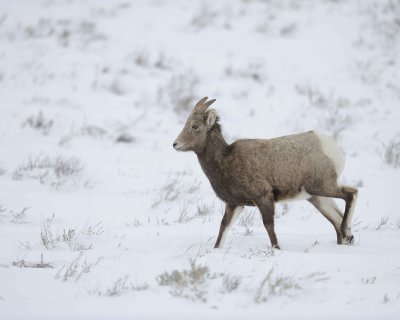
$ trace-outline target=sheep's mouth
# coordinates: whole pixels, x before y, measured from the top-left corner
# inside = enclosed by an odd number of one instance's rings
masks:
[[[183,146],[178,146],[180,147],[175,147],[175,150],[178,151],[182,152],[187,151]]]
[[[184,151],[185,150],[183,145],[175,145],[173,146],[176,151]]]
[[[175,141],[173,144],[173,148],[177,151],[187,151],[191,148],[188,148],[188,146],[181,142]]]

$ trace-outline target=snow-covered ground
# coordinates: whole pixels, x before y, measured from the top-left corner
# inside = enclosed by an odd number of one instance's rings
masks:
[[[400,312],[400,209],[400,0],[364,1],[294,1],[286,0],[200,1],[124,0],[102,1],[44,0],[40,1],[4,0],[0,2],[0,319],[87,318],[132,318],[299,319],[398,319]],[[196,100],[206,95],[215,99],[227,141],[245,137],[267,138],[314,129],[333,135],[348,156],[342,181],[360,188],[353,226],[355,245],[338,247],[333,227],[306,201],[277,207],[276,228],[282,251],[272,250],[257,210],[248,207],[229,233],[224,248],[213,250],[224,204],[216,198],[193,153],[176,153],[171,146]]]

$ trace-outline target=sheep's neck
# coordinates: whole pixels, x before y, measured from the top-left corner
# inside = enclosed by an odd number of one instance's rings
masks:
[[[210,178],[210,175],[214,175],[219,172],[223,171],[222,169],[226,163],[225,163],[227,155],[229,154],[229,146],[224,139],[221,132],[219,128],[213,128],[208,135],[206,142],[206,146],[203,152],[197,153],[198,158],[201,165],[207,176]]]

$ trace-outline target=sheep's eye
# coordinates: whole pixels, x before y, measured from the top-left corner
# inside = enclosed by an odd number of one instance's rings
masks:
[[[197,125],[193,125],[192,128],[193,129],[195,130],[199,128],[198,127]]]

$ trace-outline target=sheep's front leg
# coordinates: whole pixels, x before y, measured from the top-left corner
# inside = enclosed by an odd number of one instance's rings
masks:
[[[214,248],[218,248],[222,245],[223,245],[226,235],[227,232],[238,216],[240,212],[243,207],[238,206],[236,205],[226,204],[225,211],[223,218],[221,222],[219,233]]]
[[[270,197],[263,197],[257,200],[256,202],[257,206],[259,209],[262,216],[263,222],[264,225],[267,231],[272,247],[279,249],[280,249],[274,228],[274,205],[273,198],[272,196]]]

